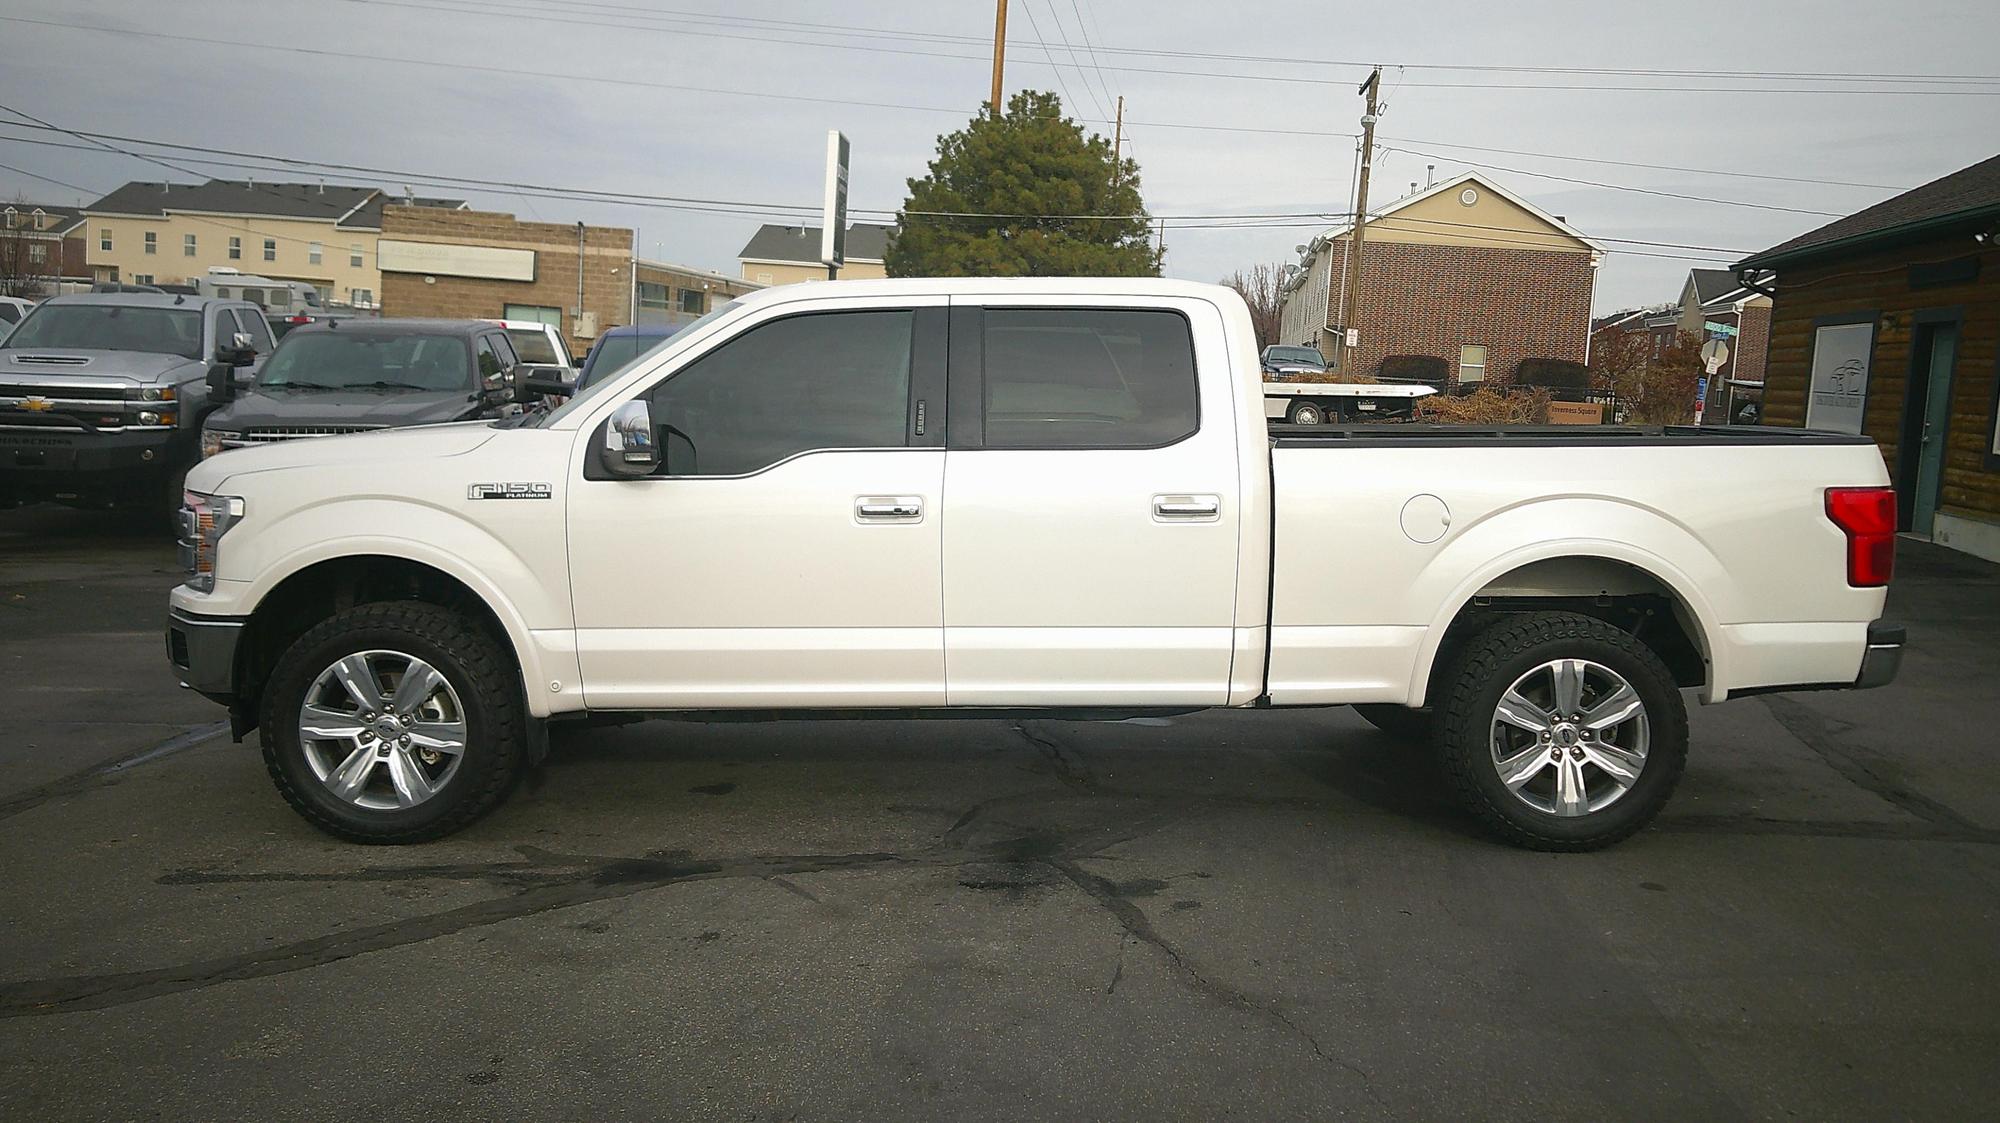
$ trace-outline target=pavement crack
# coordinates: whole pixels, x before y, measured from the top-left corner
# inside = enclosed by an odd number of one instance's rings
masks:
[[[1130,937],[1154,948],[1166,958],[1175,974],[1196,991],[1229,1008],[1269,1020],[1305,1044],[1320,1059],[1348,1071],[1359,1080],[1364,1093],[1379,1106],[1384,1106],[1370,1074],[1352,1061],[1326,1050],[1316,1036],[1292,1019],[1276,1003],[1261,1002],[1246,993],[1210,978],[1185,954],[1156,930],[1144,911],[1120,894],[1115,883],[1081,868],[1072,858],[1052,857],[1044,861],[1112,915],[1122,928],[1119,966],[1112,987],[1122,975],[1124,938]]]
[[[0,820],[32,809],[52,800],[75,794],[129,769],[153,762],[203,744],[227,732],[230,723],[222,721],[188,727],[172,736],[118,759],[90,767],[0,800]]]
[[[1072,790],[1088,794],[1098,794],[1099,790],[1096,778],[1088,766],[1072,750],[1044,732],[1030,730],[1028,721],[1014,724],[1013,729],[1035,747],[1048,762],[1057,779]]]

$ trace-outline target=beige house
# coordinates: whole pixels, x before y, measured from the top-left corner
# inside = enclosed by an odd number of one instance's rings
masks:
[[[738,253],[742,279],[766,286],[828,279],[826,266],[820,261],[821,226],[788,226],[765,224]],[[855,223],[849,226],[844,252],[845,262],[839,273],[839,279],[883,278],[887,276],[883,261],[892,227],[878,224]]]
[[[145,284],[185,284],[217,267],[316,286],[324,304],[368,308],[379,306],[382,284],[376,255],[384,204],[403,202],[375,188],[310,184],[213,180],[197,185],[131,181],[84,209],[86,260],[94,281]],[[417,199],[418,206],[464,209],[461,200]]]
[[[736,297],[766,286],[758,283],[688,266],[641,259],[634,263],[635,282],[631,323],[642,324],[685,325]]]

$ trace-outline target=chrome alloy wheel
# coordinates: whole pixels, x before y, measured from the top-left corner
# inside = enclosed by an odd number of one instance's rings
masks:
[[[1517,798],[1538,811],[1561,817],[1576,817],[1601,810],[1624,796],[1638,780],[1645,766],[1651,729],[1642,698],[1628,681],[1607,666],[1583,659],[1557,659],[1528,670],[1504,692],[1494,711],[1490,732],[1490,758],[1502,784]]]
[[[370,810],[402,810],[422,804],[451,781],[463,761],[467,734],[465,712],[453,687],[433,666],[411,655],[389,650],[370,650],[347,655],[322,671],[307,691],[299,715],[299,737],[304,756],[315,775],[341,800]]]

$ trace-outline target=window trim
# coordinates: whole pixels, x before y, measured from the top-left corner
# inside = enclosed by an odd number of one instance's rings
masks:
[[[158,249],[157,231],[144,231],[142,239],[144,255],[157,255]]]
[[[182,245],[184,257],[193,257],[198,255],[197,242],[197,236],[194,232],[184,233]]]
[[[262,261],[276,262],[277,245],[276,240],[271,238],[264,238],[262,249]]]
[[[323,263],[324,249],[323,243],[314,241],[308,242],[307,257],[307,264],[318,265]]]
[[[992,304],[962,305],[952,304],[947,398],[950,405],[947,449],[963,451],[1138,452],[1167,449],[1198,437],[1204,429],[1201,366],[1193,321],[1184,308],[1165,305],[1031,304]],[[986,439],[984,345],[985,313],[989,311],[1140,312],[1173,314],[1182,320],[1189,341],[1195,412],[1193,428],[1174,439],[1147,445],[1021,445],[989,446]]]
[[[651,474],[641,477],[614,477],[603,470],[594,451],[585,451],[580,472],[585,481],[697,484],[755,478],[805,456],[832,453],[904,453],[943,450],[946,425],[927,418],[925,434],[914,434],[917,402],[937,401],[942,405],[948,395],[945,384],[947,315],[953,310],[943,303],[887,303],[787,311],[748,323],[663,372],[654,372],[639,378],[629,390],[605,397],[607,402],[623,403],[649,398],[656,389],[732,343],[780,322],[816,316],[894,312],[911,313],[910,366],[905,405],[904,444],[892,446],[829,446],[798,450],[749,472],[721,475],[679,475]],[[591,438],[578,444],[585,450],[601,449],[614,405],[589,427]],[[919,389],[934,396],[929,399],[919,397]]]
[[[1454,384],[1459,385],[1475,384],[1481,386],[1489,385],[1488,373],[1490,366],[1491,353],[1489,345],[1479,344],[1460,344],[1458,358],[1452,372]],[[1478,364],[1468,364],[1465,360],[1465,353],[1470,348],[1478,348],[1481,360]],[[1474,367],[1479,371],[1479,378],[1472,380],[1465,379],[1463,373],[1469,366]]]
[[[229,236],[227,248],[227,260],[241,260],[242,254],[242,240],[240,236]]]

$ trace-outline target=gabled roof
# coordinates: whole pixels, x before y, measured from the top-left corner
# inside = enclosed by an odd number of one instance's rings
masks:
[[[1690,270],[1689,279],[1694,288],[1695,301],[1696,305],[1705,305],[1741,287],[1733,269],[1697,269]]]
[[[1743,260],[1736,267],[1768,267],[1812,258],[1904,236],[1916,236],[1962,224],[1975,225],[2000,218],[2000,154],[1808,232]]]
[[[38,211],[54,218],[55,222],[41,230],[46,234],[65,234],[83,220],[80,209],[74,206],[15,200],[11,201],[0,201],[0,213],[10,209],[19,214],[31,216]]]
[[[1516,194],[1494,181],[1474,172],[1466,172],[1379,208],[1371,208],[1368,222],[1375,223],[1430,197],[1458,189],[1468,183],[1474,183],[1519,207],[1556,230],[1585,244],[1598,253],[1606,253],[1606,247],[1588,237],[1564,221]],[[1321,237],[1329,241],[1342,237],[1352,230],[1352,222],[1330,228]]]
[[[822,226],[791,226],[766,224],[761,226],[738,254],[738,259],[818,265]],[[878,262],[883,261],[892,226],[854,222],[848,228],[844,255],[850,260]]]
[[[341,227],[379,230],[382,205],[393,200],[377,188],[337,185],[216,180],[197,185],[134,181],[127,183],[84,209],[84,213],[149,216],[165,216],[169,211],[240,215],[252,215],[330,221]],[[419,199],[417,205],[464,207],[464,201]]]

